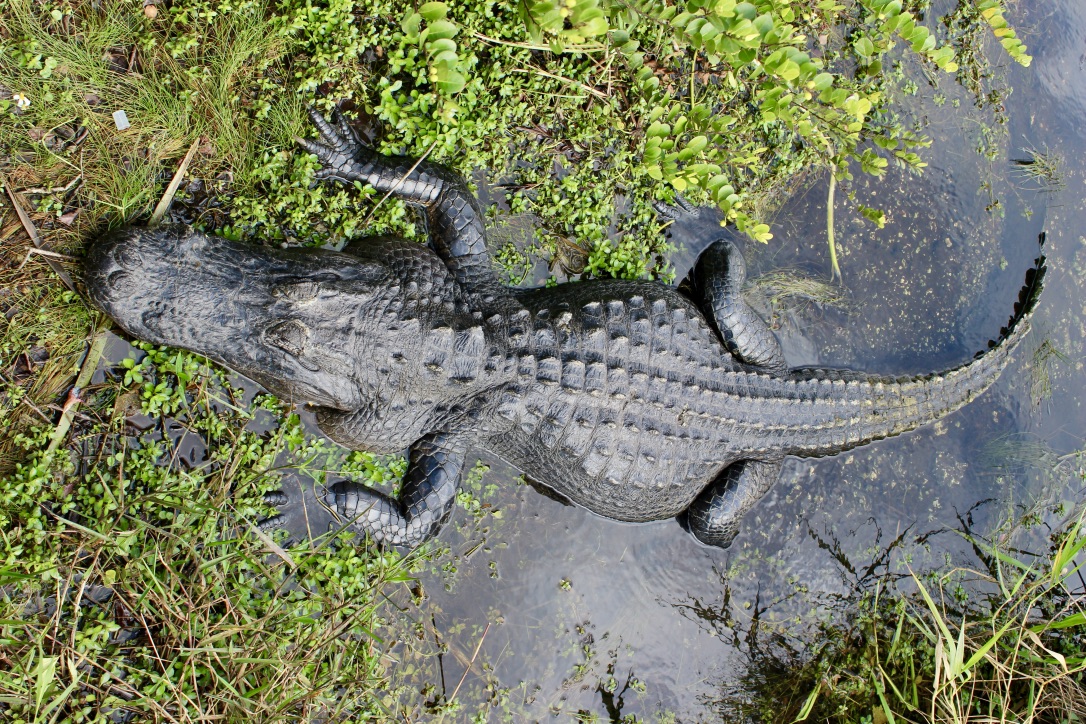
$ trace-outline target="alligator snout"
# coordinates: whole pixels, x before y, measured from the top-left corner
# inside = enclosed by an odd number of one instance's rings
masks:
[[[282,396],[345,409],[358,403],[358,390],[353,378],[353,358],[357,345],[341,330],[366,309],[366,276],[382,276],[381,267],[324,251],[269,249],[206,235],[186,226],[164,226],[151,229],[128,227],[103,236],[89,247],[85,263],[85,279],[90,299],[132,336],[148,341],[191,350],[242,373]]]

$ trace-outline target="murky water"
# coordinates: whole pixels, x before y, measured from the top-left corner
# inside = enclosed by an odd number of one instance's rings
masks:
[[[1086,147],[1086,10],[1079,0],[1052,0],[1016,22],[1035,60],[1028,70],[999,57],[1011,88],[1006,135],[984,133],[992,114],[973,110],[971,97],[946,78],[934,89],[911,67],[922,88],[906,107],[936,143],[922,155],[931,165],[919,179],[892,168],[882,180],[860,179],[838,191],[836,228],[845,301],[832,305],[810,298],[773,315],[791,365],[846,366],[879,374],[920,373],[959,364],[984,347],[1007,319],[1042,230],[1048,231],[1049,282],[1032,334],[996,386],[964,410],[914,433],[823,460],[788,460],[780,481],[747,519],[731,550],[701,547],[673,521],[634,526],[610,521],[546,497],[518,481],[518,472],[493,459],[483,482],[498,487],[482,499],[500,513],[473,525],[463,511],[441,538],[451,551],[420,579],[427,601],[403,614],[429,632],[419,641],[409,635],[392,649],[394,679],[414,685],[433,684],[465,705],[450,721],[490,706],[495,720],[504,709],[517,721],[594,714],[604,721],[668,712],[681,721],[715,721],[714,703],[744,670],[753,622],[797,636],[813,625],[828,603],[910,560],[914,570],[941,565],[945,554],[963,550],[961,538],[949,533],[969,511],[980,528],[1041,497],[1074,499],[1081,491],[1061,488],[1069,476],[1050,470],[1054,458],[1082,447],[1086,284],[1086,210],[1082,154]],[[827,178],[813,176],[776,215],[771,244],[745,248],[751,278],[783,269],[827,281],[829,274],[825,227]],[[711,213],[673,226],[674,264],[681,277],[701,249],[722,233]],[[1064,190],[1050,193],[1024,177],[1012,163],[1029,149],[1057,151],[1064,159]],[[877,230],[844,200],[847,192],[891,217],[885,229]],[[752,301],[769,309],[763,288],[754,287]],[[195,444],[184,453],[197,462],[201,452]],[[976,151],[979,145],[994,151],[991,159]],[[435,639],[449,648],[440,657]]]

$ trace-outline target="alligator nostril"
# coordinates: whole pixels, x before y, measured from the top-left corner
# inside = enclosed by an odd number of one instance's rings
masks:
[[[142,268],[143,260],[141,254],[135,249],[128,245],[124,245],[119,247],[115,250],[113,255],[115,260],[122,268],[131,270]]]
[[[106,285],[110,291],[120,295],[128,294],[133,291],[133,280],[132,275],[124,271],[116,271],[108,275],[106,281]]]
[[[302,353],[308,338],[308,328],[301,322],[297,320],[286,320],[270,327],[264,332],[268,342],[291,354],[296,356]]]
[[[152,309],[144,312],[141,316],[141,320],[144,326],[149,329],[155,329],[158,321],[163,315],[162,309]]]
[[[309,334],[308,327],[298,320],[286,320],[270,327],[265,330],[265,337],[268,342],[293,356],[300,365],[311,372],[317,372],[320,368],[313,362],[304,358],[303,355]]]

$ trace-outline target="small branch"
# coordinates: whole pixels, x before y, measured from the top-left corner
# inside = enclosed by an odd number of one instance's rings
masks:
[[[268,549],[282,560],[293,569],[297,569],[298,565],[286,550],[280,546],[264,531],[257,524],[249,523],[250,530]]]
[[[78,174],[69,183],[64,186],[57,186],[49,188],[43,187],[35,187],[23,189],[19,193],[26,194],[32,194],[36,195],[51,194],[68,191],[80,181],[82,180],[82,174]]]
[[[365,227],[377,210],[391,195],[397,191],[410,176],[430,154],[436,146],[439,141],[435,140],[426,151],[414,164],[390,189],[378,202],[363,221],[361,226]]]
[[[554,74],[535,68],[528,69],[516,68],[511,72],[529,74],[534,74],[578,86],[582,89],[602,99],[608,99],[606,94],[579,81],[559,75]]]
[[[80,395],[82,391],[89,383],[91,379],[104,350],[107,339],[106,326],[102,325],[98,328],[94,337],[91,342],[75,382],[63,406],[61,417],[50,437],[49,443],[45,454],[47,458],[52,456],[65,440],[79,405],[83,401]]]
[[[477,32],[472,32],[473,37],[483,41],[494,45],[516,47],[531,50],[553,52],[552,48],[548,45],[540,45],[496,39]],[[588,53],[599,52],[607,50],[607,46],[602,44],[589,45],[572,46],[564,48],[565,52],[579,52]]]
[[[23,262],[19,265],[18,270],[23,268],[33,255],[37,254],[48,258],[57,259],[74,262],[77,261],[75,257],[34,247],[31,247],[28,251],[27,255]]]
[[[161,222],[169,208],[192,159],[199,145],[199,139],[194,140],[159,202],[156,206],[148,223],[150,227],[156,226]]]

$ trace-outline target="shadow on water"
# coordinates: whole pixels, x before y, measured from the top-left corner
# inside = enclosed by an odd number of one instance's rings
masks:
[[[1064,190],[1049,194],[1012,169],[1025,148],[1056,149],[1070,162],[1086,152],[1086,12],[1077,0],[1061,0],[1022,26],[1035,60],[1031,69],[1005,68],[1011,88],[1006,135],[985,132],[991,117],[972,108],[972,98],[948,80],[905,99],[908,113],[937,143],[924,155],[931,165],[920,178],[892,168],[883,179],[857,178],[838,193],[887,212],[888,224],[880,231],[839,200],[835,226],[844,285],[829,285],[826,245],[826,178],[815,176],[778,211],[769,245],[746,244],[751,301],[771,318],[791,364],[849,367],[882,374],[921,373],[965,362],[1004,325],[1043,228],[1048,231],[1049,285],[1030,339],[994,388],[958,413],[914,433],[823,460],[788,460],[779,482],[743,523],[743,529],[730,551],[704,548],[672,521],[634,526],[610,521],[538,493],[498,459],[473,487],[459,511],[415,594],[425,605],[399,608],[407,633],[393,647],[396,679],[436,703],[455,693],[465,711],[487,710],[539,720],[554,715],[608,721],[667,712],[684,721],[743,716],[744,691],[769,691],[791,662],[813,655],[809,647],[831,620],[843,620],[862,592],[903,575],[906,557],[915,571],[938,567],[949,554],[970,553],[960,536],[940,534],[964,523],[983,529],[1038,499],[1060,499],[1062,477],[1053,471],[1060,456],[1081,447],[1086,413],[1081,404],[1086,257],[1084,167],[1066,163]],[[711,210],[671,227],[677,279],[722,231]],[[199,438],[163,428],[176,444],[178,464],[196,466],[203,461]],[[118,339],[108,358],[119,361],[131,350]],[[516,219],[507,241],[531,237]]]

